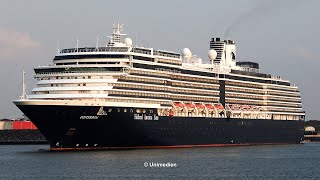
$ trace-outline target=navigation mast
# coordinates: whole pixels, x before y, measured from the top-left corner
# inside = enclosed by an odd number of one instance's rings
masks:
[[[26,92],[25,77],[25,72],[23,69],[22,78],[22,95],[20,97],[22,100],[27,99]]]
[[[116,25],[114,22],[113,27],[113,32],[112,36],[107,36],[111,38],[107,45],[107,47],[113,47],[117,45],[119,42],[120,44],[121,36],[126,35],[127,34],[122,34],[121,32],[123,31],[124,27],[124,25],[122,24],[117,23]]]

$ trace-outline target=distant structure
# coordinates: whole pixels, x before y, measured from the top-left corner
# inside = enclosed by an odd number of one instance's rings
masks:
[[[305,128],[305,135],[316,135],[317,134],[316,129],[312,126],[308,126],[306,127]]]

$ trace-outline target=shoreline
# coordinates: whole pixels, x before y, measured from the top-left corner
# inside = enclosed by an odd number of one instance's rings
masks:
[[[45,138],[41,133],[39,130],[34,130],[29,129],[25,130],[0,130],[0,144],[7,144],[5,145],[12,144],[48,144],[47,140]]]

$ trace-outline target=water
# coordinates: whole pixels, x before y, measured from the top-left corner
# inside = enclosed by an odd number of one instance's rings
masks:
[[[52,152],[48,151],[48,145],[0,145],[0,178],[3,179],[148,179],[257,179],[320,179],[320,143],[309,143],[302,145],[253,146],[243,147],[221,147],[199,148],[163,149],[123,150],[80,152]],[[172,166],[177,165],[177,167],[144,167],[145,162],[149,166],[156,163],[166,163],[170,162]]]

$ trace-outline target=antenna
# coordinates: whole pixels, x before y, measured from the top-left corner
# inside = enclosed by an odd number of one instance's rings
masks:
[[[78,53],[79,44],[79,40],[77,35],[76,46],[76,50]]]
[[[99,35],[97,35],[96,44],[96,48],[98,51],[99,47]]]
[[[134,38],[135,39],[134,42],[136,47],[139,47],[138,42],[138,35],[139,34],[135,33]]]
[[[22,80],[23,78],[22,85],[22,96],[19,97],[23,100],[28,98],[26,96],[26,92],[25,77],[25,72],[23,69]]]
[[[60,52],[60,43],[58,39],[58,41],[57,54],[61,53]]]

